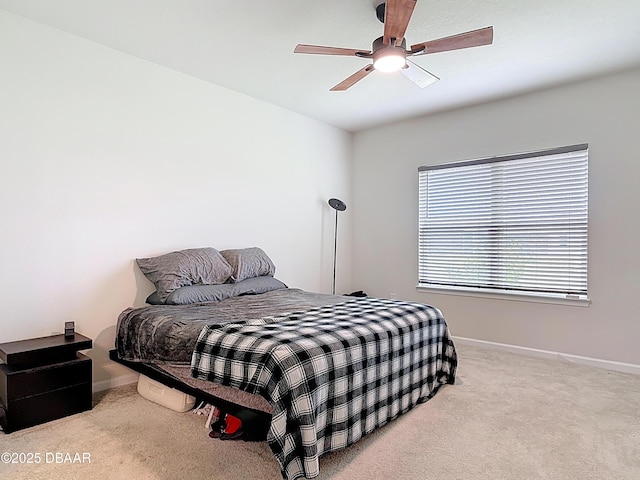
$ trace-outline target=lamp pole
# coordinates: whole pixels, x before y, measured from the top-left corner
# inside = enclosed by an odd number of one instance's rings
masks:
[[[334,238],[334,248],[333,269],[333,273],[332,294],[335,295],[336,275],[337,245],[337,240],[338,218],[338,211],[342,211],[346,210],[346,204],[342,201],[335,198],[331,198],[328,202],[331,207],[335,210],[335,215]]]

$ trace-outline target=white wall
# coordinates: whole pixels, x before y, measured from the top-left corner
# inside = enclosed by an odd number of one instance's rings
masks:
[[[627,72],[483,105],[406,121],[361,132],[355,135],[353,177],[353,288],[361,288],[376,296],[387,296],[394,292],[398,297],[433,304],[442,309],[454,335],[612,361],[640,364],[640,315],[637,310],[640,287],[640,204],[638,138],[640,131],[640,70]],[[575,144],[589,142],[589,290],[592,303],[589,307],[541,304],[417,292],[417,167],[422,165],[514,153]],[[428,88],[419,94],[430,95]]]
[[[65,321],[74,320],[78,331],[93,338],[94,382],[106,387],[128,371],[107,361],[107,351],[113,347],[116,318],[125,307],[141,305],[153,287],[136,268],[133,259],[190,247],[211,246],[220,249],[261,245],[277,265],[276,277],[293,287],[328,293],[331,289],[333,242],[333,211],[325,201],[334,195],[349,203],[351,135],[327,125],[4,12],[0,12],[0,199],[3,232],[0,236],[1,294],[0,343],[61,332]],[[350,285],[350,216],[342,215],[340,222],[340,260],[339,291]]]

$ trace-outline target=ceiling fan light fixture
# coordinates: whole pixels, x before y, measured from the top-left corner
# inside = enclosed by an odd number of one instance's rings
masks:
[[[383,72],[394,72],[399,71],[406,66],[406,59],[402,52],[395,49],[388,49],[391,51],[386,51],[376,52],[380,54],[375,56],[373,65],[376,70]]]
[[[384,44],[384,37],[380,37],[373,41],[372,48],[373,66],[375,70],[383,72],[396,72],[406,67],[406,40],[403,38],[401,42],[396,42],[396,38],[392,39],[391,44]]]

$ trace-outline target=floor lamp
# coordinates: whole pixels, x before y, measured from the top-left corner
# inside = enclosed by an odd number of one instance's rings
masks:
[[[342,211],[346,210],[346,204],[342,201],[336,198],[332,198],[328,200],[329,205],[335,210],[335,216],[334,239],[334,246],[333,269],[333,275],[332,294],[335,294],[336,274],[337,241],[338,215],[338,211]]]

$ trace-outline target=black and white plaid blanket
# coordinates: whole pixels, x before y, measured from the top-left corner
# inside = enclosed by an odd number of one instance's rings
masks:
[[[283,477],[290,480],[304,477],[313,478],[319,474],[318,458],[321,454],[353,444],[363,436],[432,397],[441,385],[454,382],[457,358],[446,323],[438,309],[417,303],[369,298],[358,298],[335,305],[314,308],[303,312],[265,318],[244,323],[205,327],[198,338],[192,359],[192,375],[262,395],[272,403],[274,410],[267,440],[281,467]]]

